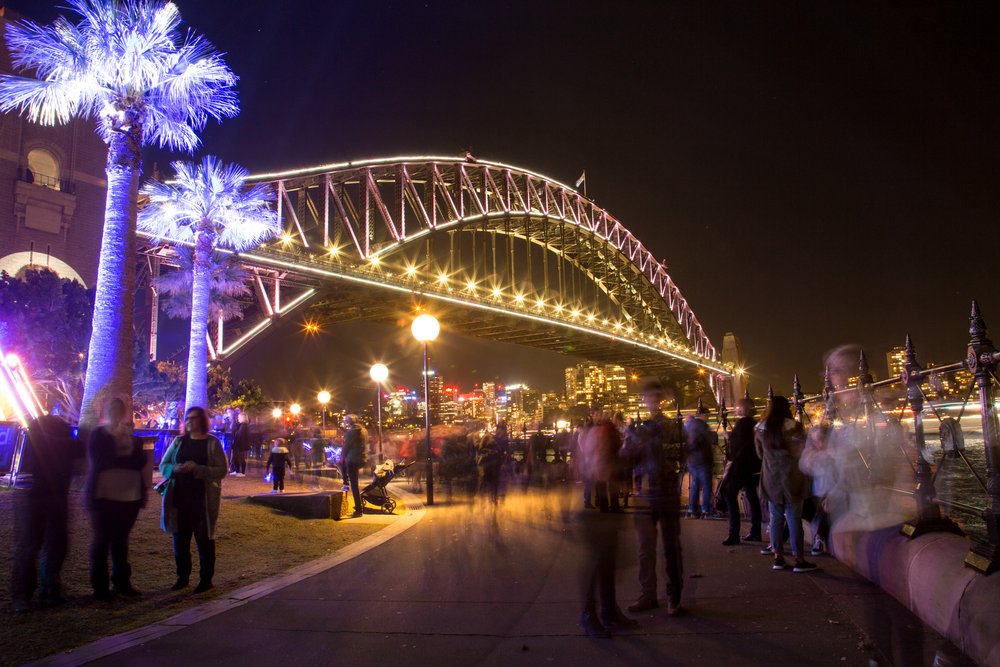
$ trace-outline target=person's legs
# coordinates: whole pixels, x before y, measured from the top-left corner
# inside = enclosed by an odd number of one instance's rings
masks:
[[[786,503],[784,507],[784,515],[789,529],[792,555],[798,560],[804,559],[804,549],[803,542],[804,534],[802,522],[802,501],[795,503]]]
[[[656,558],[657,542],[657,533],[656,520],[652,512],[638,512],[635,518],[635,526],[638,543],[638,556],[639,580],[641,593],[640,600],[655,602],[657,598]]]
[[[593,508],[592,498],[594,483],[593,479],[587,474],[585,474],[582,479],[583,487],[583,492],[584,508]]]
[[[193,530],[192,519],[186,512],[178,511],[177,522],[177,532],[173,533],[173,543],[178,583],[186,585],[189,580],[192,569],[190,546]]]
[[[701,507],[702,516],[706,516],[712,514],[712,495],[713,489],[711,469],[709,465],[699,466],[699,473],[701,477],[700,484],[700,488],[702,496]]]
[[[95,499],[90,513],[92,522],[92,539],[89,552],[90,562],[90,580],[95,596],[104,597],[109,596],[108,558],[108,552],[113,533],[113,523],[111,502],[101,499]]]
[[[689,469],[688,476],[689,480],[688,499],[688,511],[689,515],[696,516],[698,513],[698,500],[700,492],[701,477],[699,471],[699,466],[693,466]]]
[[[663,545],[667,582],[668,612],[679,609],[683,586],[683,561],[681,543],[681,529],[678,499],[667,504],[659,521]]]
[[[27,604],[33,595],[37,585],[37,559],[44,537],[44,513],[37,500],[30,497],[30,492],[23,490],[15,490],[13,499],[15,510],[15,542],[13,554],[10,584],[10,593],[15,605],[15,611],[27,611]]]
[[[54,499],[48,506],[45,521],[45,531],[40,563],[40,595],[43,601],[54,602],[62,602],[61,569],[68,552],[69,543],[68,530],[68,509],[66,496]]]
[[[776,557],[783,555],[783,547],[784,507],[776,503],[769,501],[768,504],[770,515],[769,527],[770,539],[770,543],[773,553]]]
[[[609,502],[608,483],[603,481],[594,481],[593,486],[594,490],[596,507],[602,512],[607,512],[609,509]]]
[[[131,584],[131,567],[128,559],[130,534],[136,520],[141,505],[141,501],[115,503],[115,524],[110,544],[111,550],[112,567],[111,580],[116,590],[127,595],[135,592]]]
[[[351,489],[354,502],[354,513],[358,514],[362,513],[363,507],[360,494],[359,477],[359,466],[351,465],[347,470],[350,482]]]
[[[724,497],[727,509],[729,529],[727,541],[738,541],[740,537],[740,514],[738,497],[739,489],[733,485],[727,492]]]
[[[197,547],[199,559],[199,588],[203,589],[211,587],[215,569],[216,557],[216,547],[215,540],[209,538],[207,520],[202,515],[198,521],[193,532]]]

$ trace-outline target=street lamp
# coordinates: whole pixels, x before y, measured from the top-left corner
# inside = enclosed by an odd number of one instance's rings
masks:
[[[381,404],[381,385],[387,380],[389,372],[387,366],[381,363],[375,363],[370,370],[370,376],[376,385],[377,407],[377,413],[379,453],[379,463],[383,463],[383,444]]]
[[[282,410],[279,408],[274,408],[272,411],[272,416],[275,420],[280,418],[282,414]]]
[[[321,416],[322,422],[322,429],[325,435],[326,428],[325,427],[325,414],[327,405],[331,399],[330,391],[322,390],[317,395],[317,400],[322,406],[322,412]]]
[[[433,455],[431,444],[428,376],[428,343],[436,339],[440,331],[439,321],[431,315],[424,313],[415,318],[411,326],[411,330],[416,340],[423,344],[423,375],[425,402],[426,449],[427,505],[433,505]]]

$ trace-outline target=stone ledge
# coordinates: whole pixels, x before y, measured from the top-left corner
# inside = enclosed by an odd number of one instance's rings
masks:
[[[301,519],[334,519],[338,520],[345,514],[347,509],[343,491],[321,491],[317,492],[270,494],[260,494],[246,497],[248,502],[262,505],[285,512]]]
[[[899,526],[871,530],[864,527],[850,517],[846,517],[831,529],[831,547],[836,557],[884,589],[930,626],[950,640],[967,655],[981,664],[1000,667],[1000,574],[985,576],[965,566],[964,559],[970,545],[967,539],[948,533],[929,533],[911,540],[899,533]]]

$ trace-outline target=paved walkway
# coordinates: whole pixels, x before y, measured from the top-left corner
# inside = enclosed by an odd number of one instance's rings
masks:
[[[217,602],[118,640],[107,638],[102,646],[123,649],[97,660],[102,665],[172,665],[181,664],[300,665],[401,663],[408,665],[696,665],[700,667],[773,664],[820,665],[931,665],[944,640],[891,598],[830,557],[818,558],[823,571],[807,574],[771,571],[769,558],[758,553],[760,545],[720,546],[726,530],[724,521],[683,520],[686,616],[668,618],[662,609],[636,616],[642,628],[607,640],[584,638],[577,627],[581,604],[577,582],[580,551],[569,501],[580,502],[574,493],[510,493],[496,513],[482,503],[457,501],[421,510],[410,496],[410,515],[346,553]],[[619,602],[625,606],[638,594],[632,517],[622,517]],[[51,663],[77,664],[97,657],[96,644],[55,658]]]

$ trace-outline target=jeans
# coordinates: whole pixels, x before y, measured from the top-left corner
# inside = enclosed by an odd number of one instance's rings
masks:
[[[753,475],[741,486],[732,485],[725,497],[728,512],[729,528],[729,535],[730,539],[739,538],[740,515],[739,502],[738,498],[740,490],[745,490],[750,508],[751,520],[749,535],[758,539],[761,537],[762,513],[760,500],[757,491],[757,486],[759,479],[759,475]]]
[[[204,582],[211,582],[214,574],[216,555],[216,547],[214,539],[209,539],[208,532],[207,518],[203,510],[191,512],[179,511],[177,516],[178,530],[173,536],[174,555],[176,564],[178,578],[187,582],[192,571],[192,563],[190,547],[192,535],[195,539],[199,556],[200,572],[200,580]]]
[[[60,572],[68,550],[68,531],[67,526],[68,512],[66,496],[54,497],[37,497],[27,490],[14,490],[14,514],[15,538],[10,585],[10,594],[13,599],[27,601],[31,599],[40,580],[42,598],[58,597],[61,593]],[[40,552],[41,556],[40,564],[35,565]]]
[[[639,579],[642,598],[657,600],[656,556],[657,550],[657,527],[662,541],[667,581],[667,598],[676,603],[680,601],[683,584],[683,566],[680,533],[679,498],[657,500],[657,506],[649,512],[636,514],[635,526],[638,539],[639,563]]]
[[[690,468],[689,511],[692,513],[698,513],[698,499],[700,494],[702,499],[701,504],[701,514],[711,514],[712,479],[711,474],[711,466],[705,465],[697,465]]]
[[[273,490],[279,490],[283,491],[284,487],[285,469],[283,468],[279,469],[275,468],[272,473]]]
[[[109,582],[107,562],[109,550],[112,562],[111,581],[117,589],[130,589],[131,568],[128,559],[128,540],[141,506],[141,501],[123,502],[95,498],[91,512],[93,537],[90,549],[90,580],[95,593],[108,592]]]
[[[803,543],[804,535],[802,523],[802,502],[782,504],[769,501],[770,521],[769,520],[770,542],[775,556],[784,555],[782,538],[783,532],[783,519],[787,524],[790,536],[792,555],[799,560],[804,557]]]

